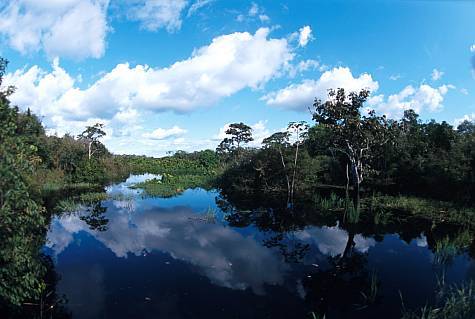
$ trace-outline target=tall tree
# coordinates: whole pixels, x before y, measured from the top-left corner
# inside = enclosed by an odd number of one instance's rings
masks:
[[[370,167],[371,161],[375,155],[375,150],[390,141],[388,126],[388,122],[385,116],[376,116],[375,111],[369,111],[367,115],[362,115],[362,111],[370,94],[369,90],[364,90],[347,94],[343,88],[336,90],[331,89],[328,93],[328,98],[325,102],[316,98],[313,104],[314,111],[313,118],[317,124],[325,126],[331,131],[331,142],[334,148],[345,155],[350,169],[347,179],[352,183],[353,187],[355,204],[358,204],[360,187]]]
[[[225,137],[216,150],[218,154],[226,154],[232,156],[236,162],[241,158],[243,145],[253,141],[252,132],[252,128],[244,123],[240,122],[241,123],[234,123],[230,124],[228,128],[224,133],[230,137]]]
[[[298,162],[299,150],[300,146],[304,143],[306,137],[307,137],[309,125],[304,121],[298,122],[290,122],[287,129],[291,136],[294,141],[295,152],[293,168],[292,179],[290,190],[290,202],[293,203],[295,186],[297,167]]]
[[[284,153],[290,145],[289,138],[290,134],[286,131],[287,132],[277,132],[268,137],[264,139],[262,143],[264,149],[273,150],[279,154],[280,160],[282,166],[282,170],[285,176],[287,189],[287,202],[289,203],[291,199],[291,184],[288,170]]]
[[[105,125],[101,123],[97,123],[92,126],[87,126],[85,130],[77,137],[86,144],[88,151],[88,159],[90,160],[92,156],[96,151],[100,149],[101,142],[99,140],[107,134],[103,129]]]

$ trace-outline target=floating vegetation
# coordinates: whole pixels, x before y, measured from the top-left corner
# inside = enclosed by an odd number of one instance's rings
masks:
[[[79,211],[85,207],[80,203],[71,199],[65,199],[59,201],[54,209],[58,212],[65,213],[70,213]]]
[[[79,200],[84,203],[94,203],[100,201],[102,201],[108,199],[108,197],[107,193],[103,192],[94,192],[90,193],[86,193],[79,195]]]
[[[138,188],[143,189],[146,195],[166,198],[176,196],[180,194],[185,190],[199,187],[206,188],[211,188],[214,182],[215,177],[212,175],[181,175],[163,174],[161,179],[154,179],[133,185],[131,188],[136,189]]]
[[[103,192],[91,192],[89,193],[83,193],[77,196],[64,199],[60,200],[56,205],[54,210],[59,213],[68,212],[66,213],[76,212],[84,209],[92,205],[102,201],[108,199],[107,193]]]

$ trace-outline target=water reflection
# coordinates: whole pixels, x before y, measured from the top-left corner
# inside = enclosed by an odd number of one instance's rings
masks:
[[[107,231],[90,223],[91,215],[71,215],[63,217],[54,221],[49,235],[48,247],[52,249],[57,256],[72,243],[75,235],[81,232],[86,232],[103,244],[117,256],[126,258],[130,254],[140,256],[156,251],[166,252],[176,259],[188,262],[198,267],[200,272],[207,276],[213,283],[225,287],[236,289],[244,289],[250,287],[256,293],[264,293],[264,284],[278,284],[282,283],[285,266],[280,260],[279,256],[261,245],[251,236],[245,236],[225,225],[207,223],[196,219],[196,213],[186,206],[176,206],[171,208],[149,207],[131,215],[126,210],[113,205],[108,205],[108,210],[106,215],[108,220]]]
[[[379,225],[363,220],[357,224],[343,224],[337,215],[325,216],[317,214],[313,211],[289,212],[284,209],[238,208],[220,198],[215,201],[216,193],[202,190],[187,190],[180,196],[168,199],[147,198],[138,190],[132,190],[127,187],[137,181],[131,179],[127,182],[107,188],[113,199],[101,202],[74,214],[66,214],[53,220],[48,235],[47,247],[56,260],[56,267],[63,277],[58,288],[67,295],[75,316],[80,318],[145,316],[159,313],[166,317],[206,317],[235,316],[244,318],[263,317],[283,318],[291,316],[303,317],[311,311],[333,318],[398,318],[400,307],[399,291],[403,293],[408,307],[423,305],[434,290],[437,278],[441,273],[436,266],[442,262],[444,275],[448,282],[457,282],[472,276],[474,267],[466,252],[472,242],[470,232],[450,232],[450,236],[423,222],[412,222],[405,225],[394,223]],[[212,220],[204,217],[211,211],[217,212]],[[236,302],[247,305],[241,309],[230,305]],[[202,294],[214,297],[202,299]],[[132,313],[120,312],[132,308]]]

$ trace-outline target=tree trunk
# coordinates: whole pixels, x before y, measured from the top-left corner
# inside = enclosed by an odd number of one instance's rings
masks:
[[[281,161],[286,179],[287,187],[287,206],[290,202],[291,198],[291,193],[290,182],[288,174],[286,170],[286,167],[284,157],[282,152],[283,151],[279,149],[279,153],[281,158]]]
[[[88,145],[88,160],[92,159],[91,158],[91,154],[92,142],[89,142]]]
[[[360,184],[361,182],[360,173],[358,169],[359,166],[357,161],[354,159],[350,159],[351,165],[353,190],[352,194],[354,207],[357,209],[359,208],[359,202]]]
[[[346,198],[349,198],[349,188],[350,180],[349,171],[348,162],[346,165],[346,177],[347,181],[346,186]]]
[[[294,195],[294,188],[295,184],[296,170],[298,158],[299,143],[297,142],[295,155],[294,162],[293,172],[291,190],[290,196],[291,198],[291,202],[293,205]]]

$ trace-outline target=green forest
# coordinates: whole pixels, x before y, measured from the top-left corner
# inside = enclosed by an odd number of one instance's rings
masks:
[[[262,204],[280,208],[290,215],[296,215],[310,207],[329,212],[344,212],[349,223],[359,219],[389,219],[410,214],[434,223],[449,223],[473,231],[475,225],[475,123],[466,121],[455,127],[446,122],[422,121],[413,110],[406,110],[402,119],[394,120],[365,109],[370,91],[348,92],[343,87],[330,90],[326,101],[316,99],[309,107],[312,113],[312,121],[290,122],[286,131],[274,133],[263,140],[261,148],[247,146],[253,139],[252,128],[244,123],[232,123],[226,132],[227,136],[215,150],[205,150],[189,153],[182,151],[160,158],[132,155],[112,154],[100,140],[106,134],[102,123],[87,127],[78,135],[52,136],[46,134],[40,118],[28,110],[23,111],[9,102],[9,96],[15,91],[14,87],[3,87],[0,95],[0,308],[11,309],[26,303],[38,303],[51,289],[50,261],[41,251],[51,216],[63,207],[105,198],[104,186],[124,179],[131,174],[149,173],[158,174],[163,177],[136,185],[150,196],[173,197],[190,188],[219,189],[223,197],[246,205],[246,200],[259,199]],[[0,59],[0,87],[8,64],[5,59]]]

